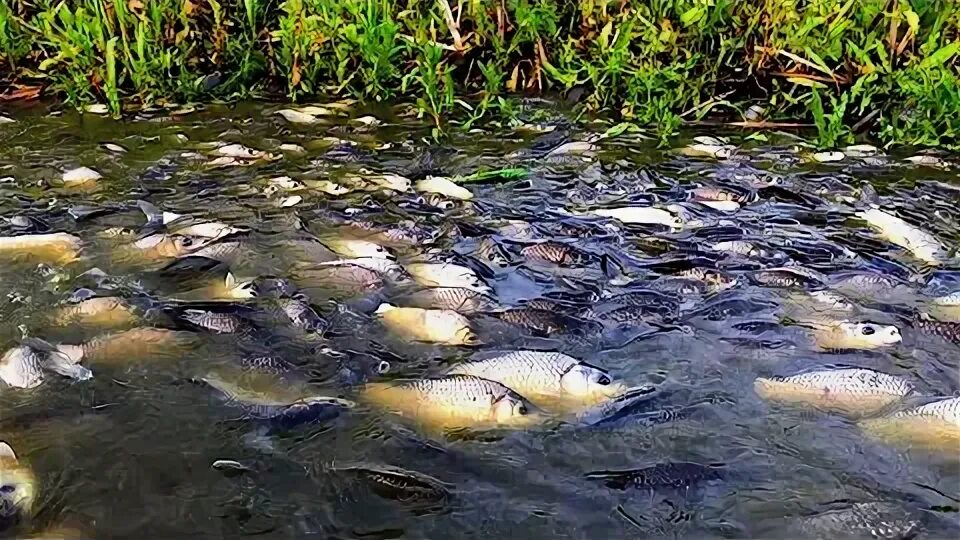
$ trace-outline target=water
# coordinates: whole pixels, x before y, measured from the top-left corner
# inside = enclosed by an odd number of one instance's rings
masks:
[[[631,134],[599,142],[596,155],[546,155],[533,134],[494,129],[455,137],[443,147],[430,147],[428,126],[388,108],[371,111],[388,124],[371,130],[340,120],[321,127],[289,126],[266,105],[215,107],[178,117],[159,112],[124,122],[36,108],[10,111],[17,122],[0,128],[0,215],[36,217],[35,230],[67,231],[87,240],[84,260],[65,268],[10,265],[0,268],[0,336],[6,350],[25,334],[74,344],[99,332],[52,328],[44,318],[78,286],[92,286],[84,271],[98,265],[125,291],[138,291],[161,303],[183,291],[183,281],[115,262],[97,233],[118,225],[136,230],[145,224],[135,200],[252,229],[231,269],[239,277],[287,277],[303,254],[290,249],[297,221],[319,234],[360,219],[381,226],[413,222],[433,239],[428,249],[479,271],[503,308],[544,297],[561,298],[572,313],[608,306],[594,297],[653,288],[677,303],[640,321],[540,335],[484,315],[471,316],[488,350],[527,348],[563,351],[603,367],[631,385],[653,385],[657,394],[638,412],[591,428],[570,423],[488,437],[437,438],[362,405],[332,419],[268,435],[196,380],[212,367],[258,350],[252,340],[199,333],[194,347],[167,358],[93,366],[94,379],[78,383],[53,375],[33,391],[5,388],[0,395],[2,434],[40,477],[39,512],[25,530],[75,522],[98,537],[229,538],[252,534],[268,538],[617,537],[626,535],[709,538],[780,534],[795,516],[825,509],[830,501],[892,501],[914,510],[937,508],[948,526],[959,496],[956,460],[875,443],[844,417],[763,403],[753,392],[753,378],[846,363],[905,377],[926,395],[951,396],[959,391],[957,344],[912,331],[907,313],[928,305],[930,296],[960,290],[956,262],[929,269],[852,218],[870,200],[895,211],[954,248],[960,236],[957,170],[912,166],[900,154],[812,164],[798,139],[775,133],[768,142],[746,141],[731,159],[686,157]],[[318,394],[354,398],[354,391],[342,384],[342,364],[363,371],[387,359],[391,378],[436,374],[474,350],[407,343],[384,331],[371,314],[379,303],[405,292],[387,288],[351,295],[310,288],[311,301],[333,326],[328,341],[278,329],[269,346],[308,373]],[[853,319],[900,326],[904,343],[873,351],[821,351],[802,328],[780,324],[803,316],[802,287],[759,286],[754,271],[794,263],[824,274],[827,282],[806,288],[829,289],[850,273],[884,274],[898,281],[894,288],[839,287],[859,311]],[[524,179],[472,184],[473,202],[445,202],[442,209],[423,204],[418,193],[357,192],[342,196],[264,191],[270,178],[337,180],[361,169],[410,175],[465,175],[508,165],[529,170]],[[359,462],[396,466],[430,475],[448,485],[452,495],[441,505],[417,506],[385,498],[336,467]],[[723,468],[723,479],[680,488],[618,491],[584,476],[593,471],[640,468],[668,462],[691,462]],[[682,204],[689,225],[680,231],[573,215],[591,207]],[[536,237],[575,246],[581,263],[568,268],[524,258],[519,250],[532,243],[500,229],[507,219],[533,223]],[[244,166],[209,167],[210,142],[237,142],[281,157]],[[689,201],[696,186],[724,186],[744,198],[737,212],[716,211]],[[64,171],[83,164],[104,174],[97,190],[71,190],[48,185]],[[749,256],[723,255],[708,248],[716,242],[750,239],[765,251]],[[692,268],[713,269],[733,283],[727,289],[676,275]],[[427,244],[392,244],[402,263],[425,253]],[[237,460],[251,471],[231,476],[210,467],[218,459]],[[76,220],[68,211],[80,207],[112,210]],[[676,418],[647,421],[661,410],[683,410]],[[327,135],[357,143],[331,150]],[[5,235],[22,231],[6,220],[0,227]],[[506,266],[487,261],[493,245]],[[294,194],[304,198],[288,208],[279,203]],[[279,150],[281,144],[301,145],[304,153]],[[107,142],[124,146],[125,154],[103,148]],[[583,141],[591,131],[573,131],[570,136]]]

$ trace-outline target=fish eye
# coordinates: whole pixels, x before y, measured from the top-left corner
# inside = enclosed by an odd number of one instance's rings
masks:
[[[390,368],[390,363],[382,359],[378,364],[376,370],[378,374],[385,374],[389,372]]]
[[[528,409],[525,405],[521,403],[518,408],[517,411],[520,415],[525,415],[529,413]]]
[[[449,201],[443,201],[438,204],[438,208],[445,210],[453,209],[455,205],[454,204],[453,202]]]
[[[611,382],[612,382],[610,377],[606,375],[601,375],[597,380],[597,384],[606,386],[607,385],[611,384]]]
[[[861,332],[864,335],[870,335],[874,334],[876,330],[871,326],[866,326],[862,327]]]
[[[180,240],[181,244],[185,247],[189,247],[193,245],[193,239],[192,239],[188,237],[181,237]]]
[[[16,491],[16,486],[11,484],[5,484],[1,486],[0,487],[0,494],[10,494]]]

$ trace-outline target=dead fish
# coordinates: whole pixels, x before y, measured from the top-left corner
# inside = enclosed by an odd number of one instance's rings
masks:
[[[633,306],[623,306],[595,314],[596,318],[602,321],[622,324],[623,325],[635,323],[650,322],[656,322],[666,318],[668,321],[674,314],[669,313],[663,314],[645,307]]]
[[[621,393],[626,387],[619,382],[615,382],[606,371],[561,353],[534,351],[518,351],[483,360],[463,362],[452,367],[447,374],[471,375],[498,382],[516,391],[539,406],[555,404],[595,405]]]
[[[378,244],[364,240],[349,239],[341,238],[322,238],[321,241],[324,245],[341,256],[355,258],[370,258],[393,259],[395,258],[386,248]]]
[[[566,265],[583,264],[590,258],[585,253],[581,252],[570,246],[554,242],[546,242],[526,247],[521,250],[521,254],[529,260],[539,261],[561,265]]]
[[[915,318],[911,323],[913,328],[923,333],[940,337],[956,344],[960,344],[960,322],[927,320],[923,318]]]
[[[155,359],[171,360],[183,356],[196,344],[196,337],[193,333],[176,331],[150,327],[138,327],[129,330],[103,335],[81,344],[59,344],[56,348],[74,362],[84,361],[93,364],[118,364]]]
[[[411,278],[404,268],[392,260],[372,257],[361,257],[359,258],[342,259],[320,263],[319,266],[358,266],[378,273],[395,284],[402,284],[410,282]]]
[[[178,320],[185,322],[195,328],[219,334],[251,334],[255,329],[253,323],[248,319],[235,313],[210,311],[202,309],[182,309],[177,313]]]
[[[575,330],[583,326],[585,321],[553,311],[532,308],[522,307],[491,313],[491,315],[505,322],[523,327],[540,335],[547,336],[562,333],[567,330]]]
[[[276,299],[273,303],[274,308],[288,323],[301,330],[312,333],[323,334],[329,326],[329,322],[319,315],[304,298],[287,298]]]
[[[756,283],[763,286],[782,288],[797,288],[816,285],[822,285],[826,279],[823,275],[816,271],[800,267],[796,267],[784,266],[786,267],[773,268],[755,271],[749,274],[750,279]]]
[[[876,438],[895,444],[949,452],[952,458],[956,458],[956,451],[960,446],[960,396],[940,400],[882,417],[862,421],[860,425],[866,433]]]
[[[244,160],[257,160],[269,157],[268,153],[258,150],[252,149],[241,144],[225,144],[214,149],[213,153],[221,157],[234,158]]]
[[[412,263],[405,266],[407,271],[417,283],[425,287],[443,287],[466,288],[481,292],[489,292],[489,288],[470,268],[450,263]]]
[[[879,325],[871,323],[858,323],[846,321],[815,324],[812,329],[814,343],[820,348],[826,350],[844,350],[849,349],[872,350],[890,346],[902,342],[902,336],[897,326],[887,325]]]
[[[83,187],[89,184],[95,184],[103,177],[100,173],[88,167],[80,167],[63,172],[61,179],[64,187],[71,188]]]
[[[69,378],[80,380],[87,380],[93,377],[89,369],[79,365],[79,362],[60,353],[54,346],[37,339],[31,339],[29,342],[6,351],[0,359],[0,378],[9,386],[19,388],[35,388],[43,382],[44,372],[51,371]]]
[[[465,375],[450,375],[444,377],[382,383],[371,383],[364,388],[362,395],[366,401],[404,417],[408,417],[432,429],[514,427],[523,427],[532,425],[540,421],[532,406],[521,396],[502,384],[477,377]]]
[[[905,249],[918,259],[929,264],[936,265],[941,264],[945,257],[945,248],[935,236],[912,225],[900,218],[875,208],[860,212],[856,215],[867,222],[870,227],[878,231],[882,237],[888,241]]]
[[[231,272],[227,272],[223,280],[217,280],[209,285],[174,295],[173,299],[184,301],[194,300],[205,301],[220,301],[243,300],[251,299],[257,297],[257,289],[255,280],[251,279],[243,280],[238,280]]]
[[[114,252],[115,257],[122,262],[155,262],[177,258],[181,258],[195,253],[209,244],[210,241],[187,236],[173,235],[162,233],[156,233],[149,235],[134,242],[120,246]]]
[[[406,504],[442,504],[448,501],[452,496],[448,485],[433,477],[422,473],[391,466],[362,463],[336,466],[332,470],[338,473],[348,474],[360,479],[366,483],[374,493],[384,498],[397,501]]]
[[[719,271],[698,267],[688,269],[678,272],[674,276],[678,278],[696,280],[707,284],[712,291],[721,291],[737,285],[737,280]]]
[[[611,303],[629,307],[641,308],[644,312],[657,314],[663,317],[678,317],[680,309],[680,302],[674,297],[657,291],[649,290],[638,290],[609,297],[605,300]]]
[[[703,186],[692,189],[691,194],[693,200],[702,201],[733,202],[744,202],[746,197],[742,194],[729,189],[715,186]]]
[[[922,524],[913,513],[898,504],[883,502],[853,503],[845,508],[833,509],[791,520],[790,529],[804,538],[858,539],[865,538],[880,540],[904,540],[916,537],[923,529]]]
[[[795,405],[807,405],[823,410],[857,416],[874,414],[900,401],[914,391],[914,387],[902,378],[863,368],[816,370],[787,377],[756,378],[754,388],[758,395],[767,400]]]
[[[497,268],[507,268],[510,264],[511,259],[509,254],[497,241],[490,237],[484,237],[479,242],[475,254],[477,258]]]
[[[624,490],[630,487],[638,489],[677,488],[686,488],[698,483],[722,479],[721,469],[690,462],[669,462],[654,465],[646,468],[617,471],[599,471],[588,473],[585,478],[593,480],[601,480],[609,487],[613,489]]]
[[[314,289],[351,294],[357,294],[376,290],[386,285],[381,273],[362,266],[351,264],[340,264],[342,265],[322,266],[317,265],[293,269],[291,273],[291,278],[297,285],[305,290]]]
[[[0,236],[0,259],[10,262],[23,262],[57,264],[67,264],[79,259],[81,254],[82,242],[80,238],[66,233],[51,233],[47,234],[32,234],[12,236]]]
[[[118,328],[132,325],[138,322],[140,318],[135,309],[120,297],[94,297],[67,304],[55,310],[50,317],[51,323],[57,326],[77,325],[90,327],[109,328]]]
[[[34,515],[39,485],[36,475],[28,463],[19,459],[10,444],[6,442],[0,442],[0,473],[3,488],[0,492],[0,530],[7,531],[14,527],[19,523],[29,520]]]
[[[219,239],[234,235],[247,233],[250,229],[234,227],[230,225],[213,221],[208,221],[170,212],[162,211],[153,205],[144,201],[138,201],[138,206],[145,215],[149,224],[157,224],[165,226],[168,233],[182,236],[209,239]]]
[[[951,322],[960,322],[960,292],[955,292],[950,294],[934,298],[930,302],[928,309],[929,314],[942,321]]]
[[[439,194],[453,199],[462,200],[469,200],[473,198],[473,194],[467,189],[451,181],[450,179],[442,177],[428,176],[426,179],[419,181],[415,184],[415,188],[419,191]]]
[[[478,336],[474,333],[468,320],[454,310],[438,309],[402,308],[384,303],[379,306],[376,312],[387,328],[399,335],[415,341],[453,345],[478,345],[480,341]]]
[[[437,287],[424,289],[401,297],[396,300],[398,304],[426,309],[444,309],[456,311],[460,313],[469,314],[490,310],[496,307],[495,300],[481,292],[472,289],[453,287]]]
[[[599,216],[612,218],[627,224],[649,224],[666,226],[675,229],[682,229],[684,224],[683,219],[666,210],[652,207],[622,207],[620,208],[597,209],[590,212],[591,214]]]
[[[776,258],[777,254],[755,243],[741,240],[719,242],[710,246],[710,250],[725,253],[731,253],[745,257],[758,258]]]

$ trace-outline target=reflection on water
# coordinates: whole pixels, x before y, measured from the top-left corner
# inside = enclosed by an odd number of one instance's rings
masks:
[[[526,130],[475,130],[438,147],[427,142],[428,128],[395,110],[373,110],[382,127],[339,119],[307,127],[289,124],[268,105],[215,107],[183,117],[148,112],[126,122],[36,110],[11,111],[17,122],[0,126],[0,234],[74,234],[39,260],[21,260],[24,249],[0,246],[0,337],[5,351],[24,343],[59,348],[60,367],[41,363],[43,383],[33,389],[5,387],[0,394],[2,436],[38,477],[33,515],[18,531],[71,526],[96,537],[213,538],[258,534],[270,538],[618,537],[625,535],[704,538],[783,535],[881,537],[956,535],[960,448],[917,448],[865,436],[856,417],[758,397],[754,380],[842,366],[872,369],[903,379],[914,391],[894,407],[901,411],[959,391],[958,274],[960,183],[948,155],[931,167],[858,146],[839,162],[817,163],[808,149],[786,133],[740,145],[702,136],[681,152],[659,149],[636,133],[603,139],[565,126],[543,137]],[[617,381],[639,389],[640,399],[526,429],[437,433],[373,408],[361,398],[364,382],[439,376],[458,360],[520,349],[559,351],[607,370]],[[384,317],[382,305],[454,309],[463,315],[418,323]],[[930,235],[884,230],[871,204]],[[90,368],[92,380],[64,377],[69,359]],[[466,190],[429,177],[471,177]]]

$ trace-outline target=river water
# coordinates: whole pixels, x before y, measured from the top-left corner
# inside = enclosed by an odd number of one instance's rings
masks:
[[[135,201],[250,229],[228,267],[239,278],[290,278],[308,255],[291,247],[306,235],[355,234],[361,221],[377,230],[398,226],[423,236],[386,246],[402,263],[429,256],[471,267],[491,288],[496,308],[469,316],[483,344],[475,348],[411,343],[384,329],[373,310],[409,291],[384,286],[349,292],[316,284],[303,288],[330,328],[324,337],[213,335],[196,329],[190,346],[131,360],[125,352],[91,367],[93,379],[80,382],[49,374],[38,388],[0,390],[0,429],[21,460],[28,462],[39,478],[36,512],[16,530],[21,534],[68,522],[98,538],[438,538],[795,537],[797,518],[845,504],[883,500],[924,515],[926,538],[955,535],[960,451],[920,452],[872,440],[847,416],[765,402],[754,392],[754,379],[844,363],[903,377],[923,396],[955,396],[960,390],[958,343],[913,329],[910,313],[926,310],[931,298],[960,290],[960,262],[929,265],[885,240],[854,216],[873,203],[934,235],[950,252],[960,240],[960,158],[944,154],[926,166],[905,160],[913,154],[850,150],[838,161],[818,162],[802,139],[780,132],[744,140],[744,133],[709,133],[730,138],[720,157],[683,155],[697,133],[687,133],[664,149],[641,133],[627,132],[557,150],[561,142],[593,140],[610,125],[571,126],[543,109],[527,129],[480,127],[437,144],[431,141],[429,125],[398,109],[369,110],[384,125],[366,126],[356,111],[310,124],[290,124],[269,104],[132,114],[122,121],[37,107],[4,111],[16,122],[0,124],[0,233],[66,231],[84,240],[82,259],[66,265],[26,263],[0,266],[0,338],[5,351],[29,336],[56,343],[79,343],[105,331],[50,323],[50,313],[79,287],[149,298],[155,313],[175,304],[178,294],[219,272],[176,271],[115,261],[105,231],[121,226],[140,234],[146,222]],[[530,349],[560,351],[601,367],[629,385],[656,389],[638,411],[596,426],[567,422],[488,436],[445,437],[423,432],[361,402],[336,417],[269,432],[197,380],[213,366],[264,348],[285,358],[309,376],[317,394],[355,399],[355,388],[344,381],[344,368],[384,380],[433,375],[479,351]],[[903,342],[869,351],[817,347],[799,320],[819,312],[808,291],[836,291],[853,306],[843,318],[899,327]],[[375,189],[330,196],[315,189],[285,189],[277,178],[341,182],[349,174],[397,173],[415,181],[429,175],[455,177],[510,167],[524,172],[466,184],[474,199],[464,202],[411,190]],[[343,470],[356,463],[418,471],[444,483],[450,496],[427,506],[383,496]],[[685,486],[618,490],[585,476],[594,471],[641,468],[669,462],[692,462],[724,471],[721,478]],[[586,321],[587,309],[604,309],[610,296],[631,291],[657,291],[662,309],[635,321]],[[575,314],[546,330],[505,323],[495,313],[544,297],[553,303],[547,312]],[[683,225],[631,224],[584,214],[595,208],[651,205],[671,210]],[[546,240],[562,243],[579,254],[565,265],[538,260],[522,249]],[[803,267],[819,277],[799,283],[764,283],[759,270],[785,266]],[[274,154],[262,159],[213,162],[223,142]],[[84,165],[103,177],[79,187],[58,185],[63,172]],[[713,250],[718,241],[750,240],[757,250],[740,255]],[[234,460],[249,470],[236,475],[211,467],[216,460]],[[696,198],[737,199],[736,207],[712,209]],[[185,330],[168,319],[144,317],[147,325]],[[885,276],[890,281],[862,283],[852,275]],[[684,414],[652,420],[658,412],[679,410]],[[108,279],[84,273],[96,266]]]

